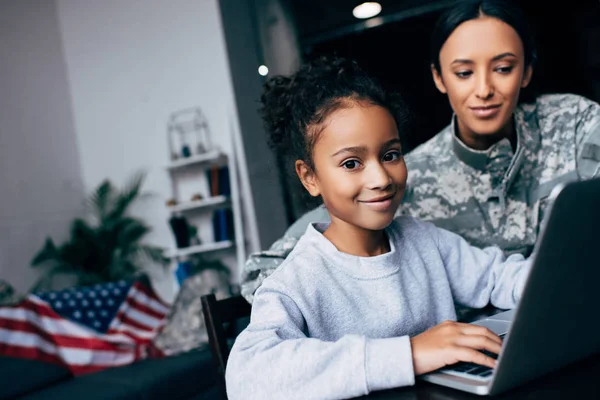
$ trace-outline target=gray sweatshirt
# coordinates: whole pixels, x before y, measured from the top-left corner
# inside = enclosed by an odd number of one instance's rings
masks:
[[[390,252],[374,257],[359,257],[340,252],[322,234],[327,224],[312,224],[279,269],[266,279],[255,295],[250,324],[238,337],[232,349],[226,371],[228,399],[337,399],[357,397],[372,391],[415,384],[410,338],[443,321],[456,319],[454,302],[474,308],[482,308],[490,302],[498,308],[512,309],[520,297],[530,265],[520,254],[505,259],[500,248],[492,247],[481,249],[471,246],[458,235],[410,217],[399,217],[386,230],[390,243]]]

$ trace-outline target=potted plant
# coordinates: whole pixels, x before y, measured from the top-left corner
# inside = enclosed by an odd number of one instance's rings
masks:
[[[145,173],[138,173],[131,178],[123,189],[117,189],[107,178],[98,186],[86,201],[87,218],[76,218],[71,224],[69,239],[59,246],[48,236],[43,247],[35,256],[32,261],[33,266],[45,265],[50,267],[33,287],[32,291],[43,289],[52,289],[53,278],[59,273],[76,275],[77,285],[85,285],[134,277],[148,262],[164,266],[168,264],[161,248],[141,243],[143,238],[151,229],[143,220],[129,216],[128,211],[133,202],[142,195],[141,188],[145,177]]]

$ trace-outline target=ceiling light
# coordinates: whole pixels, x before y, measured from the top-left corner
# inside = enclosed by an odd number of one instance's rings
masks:
[[[266,76],[268,73],[269,72],[268,67],[267,67],[264,65],[260,65],[258,68],[258,73],[262,76]]]
[[[373,17],[379,14],[382,8],[380,4],[376,2],[366,2],[356,6],[353,10],[353,16],[359,19],[365,19]]]

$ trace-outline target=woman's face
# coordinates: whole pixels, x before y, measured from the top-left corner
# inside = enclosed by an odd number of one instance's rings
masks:
[[[512,114],[518,102],[520,90],[528,85],[532,72],[531,66],[526,66],[522,41],[516,31],[509,25],[495,18],[485,16],[464,22],[455,29],[441,48],[439,56],[441,74],[432,66],[434,81],[440,91],[447,94],[450,104],[456,115],[460,138],[468,145],[475,148],[484,148],[498,139],[509,135],[512,131]]]

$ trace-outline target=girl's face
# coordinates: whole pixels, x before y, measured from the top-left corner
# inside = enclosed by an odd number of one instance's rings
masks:
[[[404,194],[407,175],[407,171],[402,154],[398,130],[394,118],[385,108],[366,104],[356,104],[352,107],[333,112],[324,123],[324,127],[313,148],[313,156],[314,172],[301,161],[297,161],[296,169],[306,189],[314,196],[321,195],[330,214],[333,224],[344,226],[352,226],[368,230],[381,230],[390,224]]]
[[[434,82],[440,91],[447,94],[452,108],[456,114],[460,136],[468,146],[482,141],[481,136],[505,136],[512,132],[512,114],[518,102],[520,90],[528,85],[532,72],[531,66],[525,66],[523,44],[516,31],[509,25],[495,18],[485,16],[461,24],[452,33],[442,47],[439,55],[441,75],[432,67]]]

